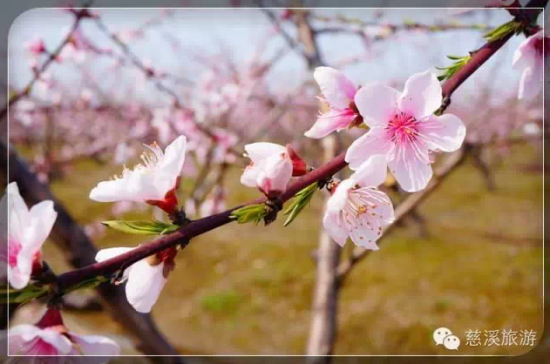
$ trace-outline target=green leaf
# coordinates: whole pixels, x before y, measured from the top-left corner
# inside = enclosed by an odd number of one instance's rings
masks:
[[[256,204],[252,205],[245,206],[232,212],[230,218],[237,220],[238,223],[241,224],[252,222],[256,225],[263,220],[265,216],[269,213],[269,208],[264,204]]]
[[[484,36],[489,42],[493,42],[501,39],[511,33],[517,34],[521,31],[523,27],[523,23],[513,20],[512,20],[484,34]]]
[[[471,55],[464,56],[448,55],[446,57],[452,60],[456,60],[450,66],[444,67],[435,67],[439,70],[444,71],[441,75],[438,76],[438,80],[442,81],[451,77],[470,61]]]
[[[315,182],[302,190],[296,194],[289,206],[284,212],[284,215],[288,217],[284,224],[285,227],[288,226],[309,203],[318,187],[319,186],[317,182]]]
[[[101,283],[109,281],[109,279],[103,276],[96,276],[96,277],[86,280],[83,281],[73,286],[69,287],[66,291],[67,293],[70,292],[82,289],[90,288],[94,288],[101,284]]]
[[[173,224],[169,224],[158,221],[137,221],[115,220],[108,221],[103,221],[102,224],[117,231],[118,231],[130,234],[147,235],[161,235],[172,232],[178,229],[180,226]]]
[[[5,292],[9,292],[9,297],[6,295],[1,298],[0,302],[4,303],[16,303],[25,304],[32,300],[32,299],[40,297],[47,293],[51,288],[48,286],[38,286],[30,284],[21,290],[16,290],[10,289]]]

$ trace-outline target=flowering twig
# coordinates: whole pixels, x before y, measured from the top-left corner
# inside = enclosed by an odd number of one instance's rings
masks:
[[[267,198],[260,198],[243,205],[200,219],[191,222],[172,234],[163,237],[125,253],[99,263],[95,263],[86,267],[65,273],[58,277],[58,287],[61,292],[83,280],[100,275],[109,275],[142,259],[166,249],[180,244],[184,246],[188,244],[189,240],[195,237],[234,221],[231,216],[234,211],[244,206],[256,204],[262,204],[267,202]],[[442,88],[443,95],[447,101],[442,110],[448,106],[451,96],[462,83],[467,79],[505,44],[512,35],[511,34],[496,41],[488,43],[472,54],[471,60],[445,82]],[[325,164],[302,177],[295,182],[289,185],[288,189],[280,196],[280,202],[284,203],[300,191],[313,183],[326,179],[347,166],[344,152]],[[358,252],[357,257],[363,256]],[[414,196],[425,196],[416,194]],[[425,190],[430,191],[429,187]]]

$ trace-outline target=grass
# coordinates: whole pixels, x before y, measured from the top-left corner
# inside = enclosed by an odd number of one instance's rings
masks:
[[[429,237],[418,238],[413,221],[408,221],[385,240],[380,251],[371,255],[352,272],[341,292],[335,354],[447,354],[444,348],[435,346],[431,338],[432,331],[441,326],[448,327],[463,340],[459,354],[520,354],[527,351],[527,347],[467,347],[464,342],[466,330],[533,329],[542,335],[542,179],[539,172],[525,172],[524,164],[536,162],[538,152],[534,147],[516,147],[496,174],[497,190],[488,193],[480,174],[467,162],[419,209],[428,221]],[[269,227],[231,224],[195,239],[177,258],[177,265],[153,311],[153,316],[170,341],[183,353],[210,354],[300,354],[304,352],[310,323],[312,297],[315,279],[315,265],[311,255],[317,244],[323,200],[317,193],[311,204],[289,227],[283,228],[283,217]],[[87,193],[96,183],[119,171],[116,167],[99,168],[91,160],[76,166],[67,179],[52,183],[52,189],[81,224],[91,222],[102,216],[108,220],[111,206],[87,200]],[[119,334],[125,332],[105,313],[70,314],[79,324]],[[99,247],[132,246],[147,239],[111,232],[95,242]],[[238,170],[232,172],[228,207],[256,196],[258,192],[238,185]],[[44,258],[59,272],[68,268],[58,249],[49,243]]]

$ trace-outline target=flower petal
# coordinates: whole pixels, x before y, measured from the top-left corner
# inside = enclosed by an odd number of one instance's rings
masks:
[[[404,90],[399,101],[399,109],[409,115],[413,116],[419,120],[434,113],[441,105],[442,101],[442,89],[435,73],[430,70],[412,75],[406,82]]]
[[[275,154],[281,154],[286,152],[286,148],[283,146],[277,144],[265,142],[254,143],[245,145],[245,150],[249,158],[256,164],[262,163],[263,159],[270,157]]]
[[[337,213],[343,210],[344,206],[347,201],[349,192],[355,186],[357,182],[352,179],[346,179],[341,182],[337,185],[336,189],[328,200],[327,203],[327,211],[333,213]]]
[[[33,206],[30,210],[30,215],[31,219],[29,233],[27,234],[28,240],[25,245],[31,244],[37,249],[39,249],[45,241],[49,235],[57,217],[57,213],[54,209],[54,202],[47,200],[49,201],[43,201]]]
[[[518,99],[531,99],[538,95],[542,88],[543,82],[543,69],[544,67],[542,59],[538,59],[534,61],[533,66],[525,69],[522,75],[518,92]]]
[[[409,145],[403,146],[396,150],[396,157],[388,163],[390,170],[403,190],[410,192],[415,192],[424,189],[433,175],[432,167],[427,158],[428,151],[426,146],[415,146],[421,150],[419,151],[415,150],[412,146]]]
[[[425,121],[419,123],[418,131],[419,131],[421,137],[430,150],[439,150],[445,152],[453,152],[460,148],[464,140],[466,133],[466,128],[461,119],[454,115],[450,114],[443,114],[445,115],[438,116],[432,115]]]
[[[391,155],[395,147],[395,145],[388,137],[386,130],[380,127],[373,127],[368,133],[355,140],[348,149],[346,153],[345,160],[349,163],[349,167],[354,170],[358,169],[367,159],[374,155],[382,155],[386,156]]]
[[[67,337],[66,337],[59,332],[55,330],[49,329],[43,329],[38,332],[37,335],[39,337],[44,341],[55,347],[59,352],[61,354],[68,354],[72,349],[72,344]]]
[[[129,272],[128,281],[126,284],[126,295],[129,303],[140,313],[146,313],[150,312],[152,307],[156,302],[162,289],[167,281],[163,274],[164,262],[152,267],[145,259],[133,264]]]
[[[114,247],[116,248],[112,248],[102,249],[96,254],[95,259],[97,262],[101,262],[133,250],[136,248],[122,247]]]
[[[334,108],[343,109],[347,108],[354,98],[356,91],[356,87],[353,82],[346,77],[342,72],[330,67],[317,67],[314,72],[314,77],[319,86],[324,97],[329,104]]]
[[[183,135],[181,135],[171,143],[165,150],[165,152],[155,169],[154,174],[154,185],[158,191],[158,195],[162,198],[171,190],[175,187],[178,178],[181,174],[185,160],[185,154],[187,146],[187,138]]]
[[[243,185],[250,187],[257,187],[257,181],[259,174],[261,171],[261,169],[255,165],[250,165],[244,168],[244,170],[240,180]]]
[[[383,183],[386,179],[387,175],[387,164],[386,157],[382,155],[373,155],[366,160],[357,170],[357,171],[350,176],[350,179],[355,180],[359,186],[363,187],[376,187]]]
[[[79,347],[83,355],[98,355],[115,356],[120,355],[121,350],[118,344],[114,341],[106,337],[97,335],[79,335],[72,333],[69,334],[73,340]],[[112,358],[106,358],[105,363]]]
[[[319,116],[315,123],[304,135],[310,138],[319,139],[324,137],[335,131],[343,130],[349,126],[357,116],[348,109],[343,110],[335,109],[331,109],[331,110]]]
[[[514,53],[513,62],[513,68],[517,70],[525,69],[525,68],[533,66],[535,60],[538,56],[542,59],[542,56],[538,55],[534,45],[537,41],[543,37],[543,31],[541,30],[535,34],[525,39],[518,47]]]
[[[339,218],[340,212],[331,212],[327,210],[324,216],[323,221],[323,225],[325,229],[332,239],[341,246],[343,247],[347,241],[348,237],[346,230],[341,226],[339,222]]]
[[[362,116],[365,122],[369,127],[380,126],[384,126],[385,127],[395,114],[398,106],[398,102],[400,95],[399,91],[392,88],[379,82],[375,82],[364,86],[358,90],[354,100],[357,108]]]

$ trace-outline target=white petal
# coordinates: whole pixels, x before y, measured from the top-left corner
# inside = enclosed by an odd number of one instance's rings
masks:
[[[8,185],[7,192],[8,197],[9,235],[9,241],[15,241],[20,244],[25,244],[25,235],[26,227],[30,219],[30,214],[28,209],[19,192],[18,186],[14,181]]]
[[[163,199],[167,192],[168,192],[175,187],[177,180],[181,173],[185,160],[185,154],[187,146],[186,137],[181,135],[165,149],[164,155],[157,165],[154,172],[154,185],[158,191],[159,200]]]
[[[99,250],[95,257],[96,262],[101,262],[122,254],[126,253],[136,248],[120,247],[116,247],[114,248],[110,248]]]
[[[441,106],[442,100],[442,89],[435,73],[430,70],[424,72],[413,74],[407,81],[403,93],[399,102],[399,109],[409,115],[416,117],[418,120],[432,114]]]
[[[410,192],[415,192],[424,189],[433,175],[432,168],[428,160],[422,157],[418,157],[412,147],[408,146],[396,151],[396,158],[388,162],[390,170],[403,190]],[[428,154],[427,150],[421,150],[422,155],[426,155]]]
[[[400,95],[399,91],[381,83],[376,82],[364,86],[358,90],[354,100],[357,107],[365,122],[369,127],[378,126],[383,126],[385,127],[395,114],[398,106],[398,102]]]
[[[383,156],[391,155],[395,147],[394,143],[389,139],[386,131],[384,128],[374,127],[366,134],[355,140],[346,152],[345,160],[349,163],[349,167],[354,170],[358,169],[369,157],[376,155],[385,155]]]
[[[100,202],[106,202],[129,201],[142,202],[148,200],[162,200],[165,195],[158,191],[155,185],[155,177],[152,173],[148,173],[138,169],[131,171],[127,170],[123,172],[123,177],[110,181],[100,182],[90,193],[90,199]]]
[[[120,348],[118,344],[114,341],[106,337],[97,335],[79,335],[71,333],[71,338],[77,343],[81,350],[83,355],[102,355],[115,356],[120,355]]]
[[[33,206],[30,211],[31,222],[30,223],[30,231],[27,235],[28,239],[25,244],[26,245],[30,244],[37,249],[39,249],[48,237],[57,217],[57,214],[54,209],[54,202],[47,200],[49,201],[43,201]]]
[[[353,101],[356,90],[354,83],[350,80],[341,72],[335,69],[328,67],[317,67],[314,72],[314,77],[319,86],[324,97],[331,106],[340,109],[347,108],[352,101]]]
[[[315,123],[309,130],[305,132],[305,136],[310,138],[319,139],[324,137],[335,131],[339,131],[344,129],[348,127],[353,121],[357,116],[345,110],[332,109],[324,114],[320,115]]]
[[[280,154],[286,152],[286,148],[280,145],[272,143],[263,142],[254,143],[245,145],[245,150],[249,158],[256,164],[261,163],[263,159],[267,158],[275,154]]]
[[[133,264],[129,273],[128,280],[126,287],[126,295],[129,303],[140,313],[146,313],[150,312],[152,307],[156,302],[167,280],[163,275],[164,262],[155,266],[151,266],[146,260],[142,260],[134,264]]]
[[[430,150],[440,150],[446,152],[453,152],[460,148],[464,140],[466,133],[466,128],[461,119],[454,115],[450,114],[445,114],[441,116],[432,115],[425,121],[419,123],[419,132],[422,138]]]
[[[257,187],[257,181],[259,174],[261,171],[261,169],[255,165],[253,166],[247,166],[244,170],[240,180],[243,185],[250,187]]]
[[[350,179],[354,180],[362,187],[376,187],[383,183],[386,179],[387,175],[387,164],[386,157],[382,155],[373,155],[366,160],[357,170],[357,171],[350,176]]]
[[[337,213],[341,211],[344,207],[345,203],[347,202],[348,196],[349,191],[356,185],[356,181],[350,179],[346,179],[341,182],[337,185],[336,189],[328,200],[327,203],[327,211],[333,213]]]
[[[332,239],[341,246],[343,247],[347,240],[348,236],[346,231],[343,227],[339,225],[338,217],[340,213],[333,213],[327,210],[325,213],[323,220],[323,225],[325,229]]]

